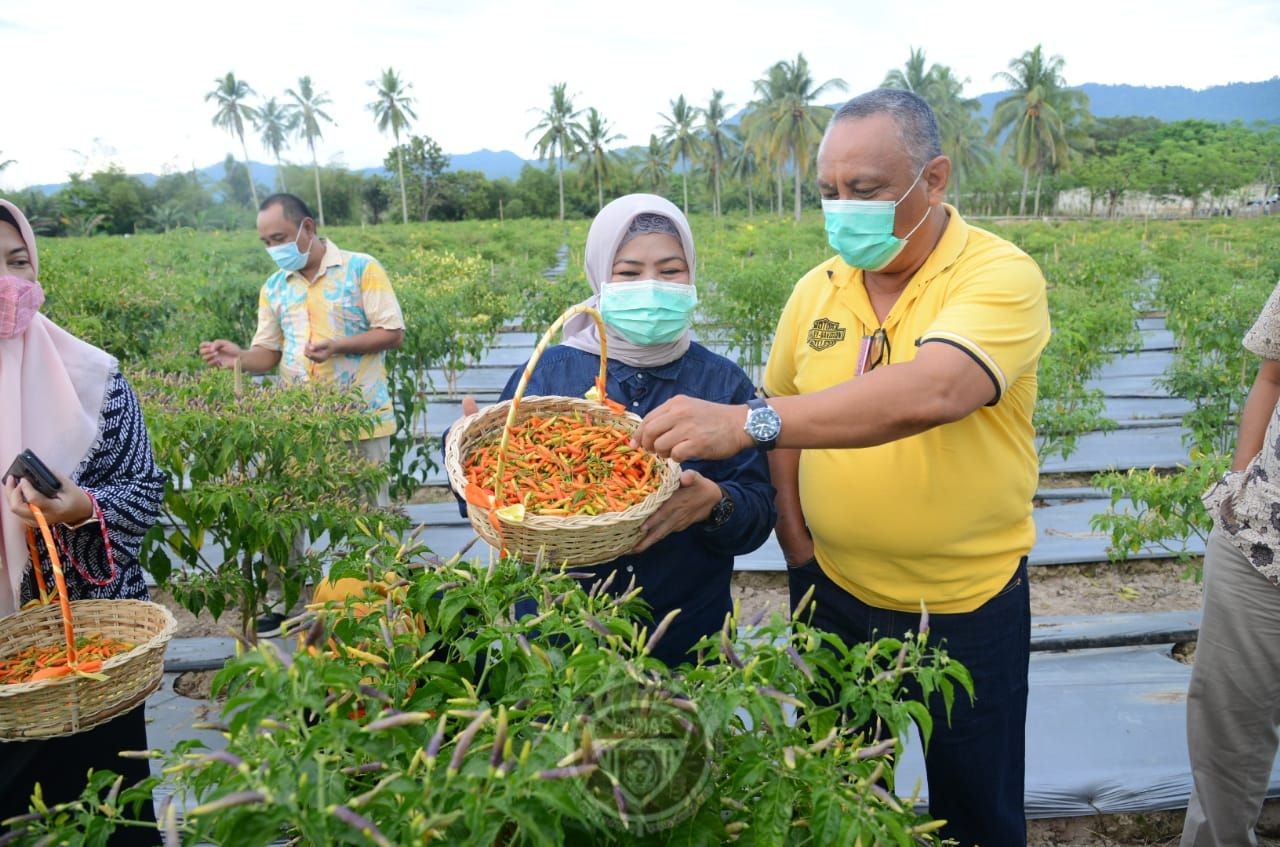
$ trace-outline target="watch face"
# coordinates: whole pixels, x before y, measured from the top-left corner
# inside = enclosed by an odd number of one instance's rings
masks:
[[[775,440],[779,433],[781,424],[779,416],[771,407],[752,409],[747,422],[746,428],[751,437],[758,442],[767,442]]]

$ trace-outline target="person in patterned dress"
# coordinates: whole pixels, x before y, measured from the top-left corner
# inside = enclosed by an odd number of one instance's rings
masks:
[[[1242,343],[1263,359],[1241,415],[1232,467],[1205,495],[1204,502],[1214,522],[1205,553],[1203,614],[1187,700],[1187,738],[1194,784],[1181,838],[1182,847],[1257,845],[1256,829],[1280,740],[1280,540],[1280,289],[1278,284]]]
[[[43,568],[45,585],[54,585],[48,552],[38,543],[39,562],[32,562],[27,543],[27,528],[36,526],[30,506],[41,509],[63,551],[67,589],[71,599],[149,599],[138,557],[143,536],[158,519],[166,482],[154,459],[138,399],[111,355],[67,333],[38,312],[45,296],[38,280],[38,256],[33,232],[23,213],[11,203],[0,199],[0,410],[0,468],[5,468],[22,449],[31,449],[53,472],[62,484],[56,498],[43,497],[27,480],[5,479],[0,506],[0,616],[13,614],[36,597],[35,567]],[[148,762],[118,758],[117,751],[148,748],[143,704],[95,729],[61,738],[0,744],[0,820],[25,813],[37,782],[47,803],[70,801],[81,794],[88,770],[115,770],[130,785],[150,775]],[[135,828],[116,833],[110,845],[157,844],[156,831]],[[149,804],[143,804],[142,817],[154,817]]]

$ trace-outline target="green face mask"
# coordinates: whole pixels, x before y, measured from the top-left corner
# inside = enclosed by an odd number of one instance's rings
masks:
[[[851,267],[874,271],[881,270],[896,258],[906,246],[908,238],[921,226],[931,210],[931,205],[917,224],[902,239],[894,235],[896,208],[915,187],[923,172],[923,168],[899,201],[887,201],[823,199],[822,203],[829,243]]]
[[[692,284],[667,282],[651,280],[606,283],[601,286],[599,305],[602,318],[606,324],[632,343],[640,345],[666,344],[675,341],[690,327],[697,302],[696,290]]]

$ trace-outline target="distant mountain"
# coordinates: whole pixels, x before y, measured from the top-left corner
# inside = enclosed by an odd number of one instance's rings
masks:
[[[1238,83],[1216,86],[1197,91],[1182,86],[1148,87],[1086,83],[1078,88],[1088,95],[1090,112],[1097,117],[1116,117],[1127,116],[1154,117],[1166,122],[1193,119],[1227,122],[1239,120],[1249,125],[1255,121],[1280,122],[1280,75],[1264,82]],[[1008,95],[1007,91],[984,94],[979,97],[983,118],[989,118],[996,103]]]

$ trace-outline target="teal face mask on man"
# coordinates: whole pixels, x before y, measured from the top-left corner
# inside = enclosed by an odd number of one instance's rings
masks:
[[[691,326],[693,313],[698,301],[695,287],[691,284],[651,280],[606,283],[601,288],[599,299],[600,314],[606,324],[632,343],[640,345],[653,345],[670,343],[676,340]]]
[[[267,251],[280,269],[289,272],[300,270],[306,265],[310,248],[310,243],[306,252],[299,250],[297,243],[304,229],[300,226],[294,242],[267,247]],[[314,242],[314,234],[311,241]]]
[[[923,223],[931,211],[931,205],[917,224],[902,239],[894,235],[896,208],[914,188],[923,174],[923,167],[902,198],[896,201],[823,199],[822,204],[829,243],[851,267],[878,272],[895,259],[905,247],[908,239]]]

